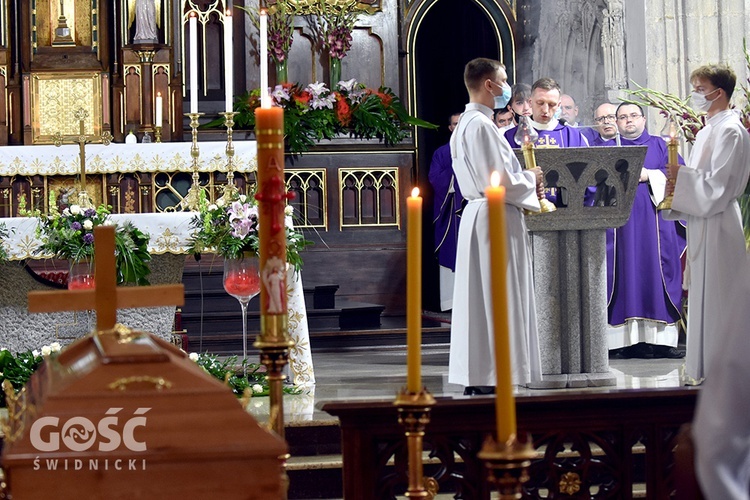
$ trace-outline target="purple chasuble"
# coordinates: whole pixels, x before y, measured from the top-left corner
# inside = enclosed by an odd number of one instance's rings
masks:
[[[623,227],[607,229],[607,275],[608,297],[608,323],[613,326],[623,325],[628,319],[646,319],[672,324],[681,318],[682,277],[681,256],[686,246],[684,230],[678,221],[664,220],[651,200],[649,182],[639,182],[630,218]],[[665,140],[645,132],[637,139],[621,139],[622,146],[643,145],[648,146],[643,168],[661,170],[666,176],[667,151]],[[615,145],[613,141],[608,141],[603,145]],[[679,164],[685,164],[680,157]]]
[[[463,200],[453,172],[450,144],[445,144],[437,149],[433,155],[428,174],[429,180],[433,188],[434,206],[434,227],[435,251],[440,265],[455,271],[458,228],[460,219],[457,212],[462,208]],[[452,179],[454,192],[449,192]]]
[[[535,128],[539,135],[538,139],[535,143],[535,147],[540,148],[555,148],[588,147],[588,142],[579,129],[560,124],[558,123],[554,129],[550,130],[540,130]],[[545,189],[545,197],[557,206],[567,203],[559,194],[555,188],[549,188]],[[516,142],[514,137],[518,128],[518,125],[506,131],[504,135],[506,139],[513,149],[517,149],[521,147]],[[596,192],[595,187],[589,187],[585,194],[584,206],[593,206]]]

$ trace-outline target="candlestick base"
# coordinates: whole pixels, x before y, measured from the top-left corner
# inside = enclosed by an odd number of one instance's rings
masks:
[[[492,488],[497,488],[500,500],[510,500],[521,499],[523,495],[522,490],[523,484],[529,480],[528,470],[532,459],[536,456],[531,435],[527,436],[526,442],[520,442],[514,433],[505,443],[498,443],[491,436],[486,439],[482,449],[477,456],[480,460],[484,460],[487,471],[487,480]]]
[[[161,143],[162,141],[161,139],[162,135],[161,130],[162,132],[162,127],[160,126],[156,126],[155,129],[155,142],[157,143]]]
[[[673,194],[671,194],[667,196],[657,205],[657,209],[658,211],[667,210],[671,210],[672,206],[673,198]]]
[[[436,402],[433,396],[424,388],[419,393],[409,392],[405,387],[398,394],[394,403],[398,408],[398,422],[405,427],[405,435],[407,439],[408,457],[409,484],[405,496],[409,498],[418,498],[433,499],[438,492],[438,483],[433,477],[423,477],[423,440],[426,426],[429,422],[431,408]]]
[[[235,152],[233,144],[233,133],[234,117],[239,113],[235,112],[224,112],[219,114],[224,117],[227,130],[227,140],[226,149],[227,163],[226,167],[227,171],[227,182],[224,188],[221,198],[225,203],[229,203],[237,197],[239,191],[234,182],[234,156]]]
[[[267,379],[269,383],[270,412],[269,422],[273,431],[283,439],[285,435],[283,403],[283,381],[285,377],[282,370],[288,361],[289,351],[296,344],[288,335],[288,322],[286,314],[281,315],[263,314],[261,318],[261,333],[253,345],[261,351],[260,357],[261,363],[266,367]]]

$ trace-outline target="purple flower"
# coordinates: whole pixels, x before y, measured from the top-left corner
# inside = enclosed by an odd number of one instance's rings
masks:
[[[84,215],[86,218],[90,218],[95,216],[96,214],[96,210],[92,208],[89,208],[84,211]]]
[[[80,222],[75,221],[73,222],[72,222],[70,226],[74,231],[78,231],[82,229],[82,226]]]
[[[92,233],[88,233],[83,236],[83,240],[85,244],[93,244],[94,240],[94,236]]]

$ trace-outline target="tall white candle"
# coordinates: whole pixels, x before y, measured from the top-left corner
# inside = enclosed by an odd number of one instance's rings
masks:
[[[230,10],[227,10],[224,19],[224,47],[225,51],[224,55],[225,69],[225,112],[233,112],[233,34],[232,15]]]
[[[190,113],[198,113],[198,47],[197,43],[198,39],[197,20],[197,14],[192,10],[189,15],[189,25],[190,47],[189,53],[190,61]]]
[[[158,92],[155,101],[155,108],[156,106],[155,115],[155,126],[160,127],[162,126],[163,120],[162,107],[163,109],[163,100],[160,92]]]
[[[268,92],[268,35],[267,14],[265,9],[260,10],[260,49],[259,53],[260,57],[260,85],[261,107],[266,108],[271,108],[271,103],[270,96]]]

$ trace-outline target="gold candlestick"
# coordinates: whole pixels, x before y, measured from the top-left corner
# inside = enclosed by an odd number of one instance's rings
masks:
[[[484,461],[487,472],[487,480],[492,488],[497,488],[500,500],[512,500],[521,499],[523,495],[522,490],[523,484],[529,480],[528,470],[535,453],[530,435],[525,443],[518,441],[516,435],[511,435],[506,443],[497,443],[492,437],[488,437],[478,455],[479,459]]]
[[[408,449],[408,470],[409,484],[405,497],[416,498],[433,499],[438,492],[438,483],[434,478],[430,477],[425,478],[423,474],[423,438],[425,434],[425,427],[429,423],[431,407],[435,405],[435,398],[424,388],[418,393],[409,392],[405,387],[398,395],[394,403],[398,408],[398,415],[399,423],[404,426]]]
[[[155,126],[155,141],[156,143],[160,143],[162,142],[161,138],[162,134],[161,135],[162,127],[160,126]]]
[[[674,115],[670,115],[665,125],[660,134],[667,143],[668,161],[668,165],[678,165],[678,148],[679,144],[678,140],[681,134],[681,130]],[[657,210],[669,210],[672,208],[673,192],[661,201],[657,207]],[[668,177],[667,184],[674,187],[676,179]]]
[[[515,142],[520,145],[524,156],[525,169],[529,170],[537,167],[534,150],[534,144],[539,137],[538,133],[531,125],[527,116],[521,116],[514,138]],[[539,197],[540,209],[540,213],[547,213],[556,211],[555,205],[551,202],[543,194]],[[524,210],[525,215],[530,215],[538,213],[528,210]]]
[[[224,188],[221,199],[228,202],[235,198],[238,192],[239,191],[234,182],[234,156],[235,152],[232,139],[233,133],[234,117],[239,113],[235,112],[223,112],[219,114],[224,117],[227,130],[227,142],[226,146],[227,166],[227,182]]]
[[[186,114],[190,119],[190,124],[192,135],[192,144],[191,148],[192,166],[193,171],[192,176],[192,183],[188,192],[182,200],[179,205],[182,210],[197,211],[199,206],[201,187],[199,181],[199,150],[197,138],[198,136],[197,129],[199,125],[199,119],[204,113],[188,113]]]

